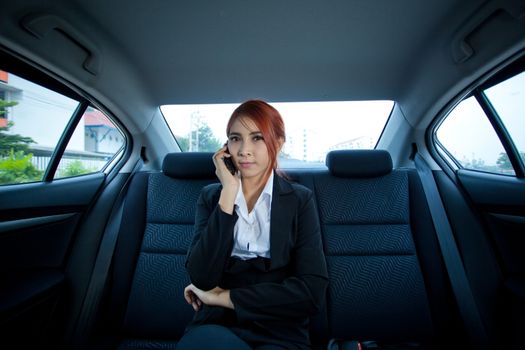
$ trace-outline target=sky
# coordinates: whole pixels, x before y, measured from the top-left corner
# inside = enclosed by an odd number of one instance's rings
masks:
[[[471,97],[458,105],[449,115],[437,132],[438,139],[459,161],[465,157],[469,159],[482,159],[486,165],[495,165],[500,153],[504,151],[503,147],[485,114],[475,99]],[[525,152],[525,72],[486,90],[486,94],[503,122],[520,152]]]

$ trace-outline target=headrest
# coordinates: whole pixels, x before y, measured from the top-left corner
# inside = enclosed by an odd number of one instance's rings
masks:
[[[177,152],[173,153],[170,153],[166,155],[163,161],[162,170],[164,174],[170,177],[177,178],[202,179],[211,179],[216,177],[215,172],[215,167],[212,159],[213,153],[209,152]]]
[[[326,157],[326,164],[331,174],[340,177],[375,177],[385,175],[391,172],[393,166],[390,154],[385,150],[338,150],[329,152]]]

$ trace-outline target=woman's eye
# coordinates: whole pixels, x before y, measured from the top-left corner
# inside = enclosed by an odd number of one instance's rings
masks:
[[[236,136],[230,136],[229,139],[229,141],[234,142],[238,141],[240,139]]]
[[[264,139],[262,135],[256,135],[258,136],[254,136],[253,139],[255,141],[265,140]]]

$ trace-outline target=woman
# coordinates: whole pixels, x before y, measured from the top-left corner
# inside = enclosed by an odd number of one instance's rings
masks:
[[[310,316],[318,313],[323,304],[328,283],[326,264],[322,248],[319,222],[312,193],[307,187],[288,182],[276,172],[278,155],[285,141],[284,123],[278,111],[264,101],[250,100],[240,105],[233,113],[227,125],[228,143],[214,154],[213,160],[220,183],[203,188],[197,204],[194,238],[188,253],[186,266],[192,283],[184,289],[184,298],[197,311],[177,349],[205,348],[223,349],[309,349],[308,321]],[[229,158],[235,168],[231,173],[225,163]]]

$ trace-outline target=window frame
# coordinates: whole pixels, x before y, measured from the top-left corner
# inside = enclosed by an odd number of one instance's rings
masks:
[[[492,174],[497,176],[514,177],[521,179],[525,178],[525,167],[519,154],[519,152],[510,135],[497,112],[484,92],[491,87],[515,76],[525,71],[525,50],[515,57],[492,70],[473,84],[466,92],[458,95],[445,106],[435,119],[428,129],[426,138],[428,149],[444,170],[455,172],[462,170],[483,173]],[[437,137],[437,131],[442,123],[459,104],[470,97],[474,97],[488,119],[509,158],[515,174],[511,175],[466,168],[457,160],[450,153],[441,143]]]
[[[496,133],[512,165],[517,178],[525,178],[525,171],[520,159],[518,150],[511,138],[510,135],[501,119],[490,101],[484,92],[487,88],[482,86],[482,87],[475,89],[474,94],[475,99],[480,105]]]
[[[80,175],[79,176],[98,174],[105,174],[107,180],[111,180],[119,171],[131,155],[133,144],[131,134],[116,117],[105,108],[95,99],[58,76],[38,65],[1,46],[0,47],[0,69],[8,72],[60,94],[77,101],[78,105],[72,114],[61,135],[54,149],[47,167],[44,172],[42,179],[38,181],[7,184],[3,186],[13,186],[38,183],[48,183],[73,178],[71,177],[65,177],[55,178],[56,172],[70,140],[85,112],[90,106],[100,110],[113,124],[119,131],[123,138],[123,145],[100,170],[93,172]]]

